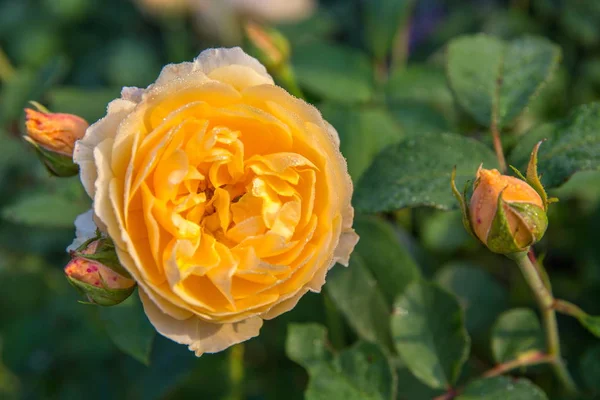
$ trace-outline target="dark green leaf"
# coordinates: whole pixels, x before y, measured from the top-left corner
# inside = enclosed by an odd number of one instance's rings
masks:
[[[147,319],[138,296],[133,295],[121,304],[110,307],[103,307],[98,309],[99,315],[109,336],[118,348],[142,363],[148,365],[150,362],[150,357],[153,341],[156,331]]]
[[[448,131],[450,127],[448,122],[441,112],[429,105],[413,102],[409,103],[397,103],[390,105],[390,113],[394,119],[398,122],[403,131],[406,136],[417,136],[429,133],[440,133]]]
[[[586,170],[600,170],[600,102],[577,107],[567,119],[554,123],[542,125],[525,135],[510,155],[509,162],[513,165],[524,170],[534,146],[539,140],[548,139],[541,145],[538,156],[538,170],[542,176],[542,182],[546,188],[558,187],[565,182],[576,172]]]
[[[408,284],[420,277],[420,271],[409,253],[399,241],[393,228],[390,224],[379,218],[359,215],[354,219],[354,227],[360,238],[355,250],[360,256],[366,266],[374,276],[390,306],[398,295],[402,293]]]
[[[353,181],[357,181],[379,152],[384,148],[401,140],[404,135],[399,125],[384,108],[362,108],[330,103],[326,103],[320,109],[327,121],[333,125],[339,133],[341,142],[340,149],[348,163],[348,169]]]
[[[88,210],[91,205],[86,202],[78,201],[62,193],[35,193],[27,196],[15,203],[6,207],[2,211],[2,217],[13,222],[30,226],[50,227],[59,228],[72,228],[76,217],[80,214]]]
[[[423,242],[423,246],[434,251],[451,253],[474,243],[469,234],[463,225],[462,219],[462,215],[460,211],[434,211],[425,217],[421,226],[421,237]]]
[[[395,371],[397,376],[398,383],[397,388],[397,396],[398,400],[432,399],[442,394],[443,391],[439,389],[433,389],[426,385],[414,376],[409,370],[399,358],[396,361],[396,367]]]
[[[399,297],[396,301],[391,323],[391,328],[395,346],[406,365],[416,377],[431,387],[443,389],[454,384],[458,378],[462,367],[469,354],[470,340],[465,328],[463,314],[457,299],[452,295],[433,284],[422,282],[415,282],[408,287],[403,295]]]
[[[595,336],[600,338],[600,317],[596,316],[592,316],[587,314],[583,314],[577,318],[579,319],[579,320],[582,325],[590,332],[595,335]]]
[[[457,166],[457,185],[462,188],[466,181],[474,179],[477,168],[482,163],[488,168],[496,167],[497,163],[494,153],[478,141],[449,133],[442,134],[429,134],[407,139],[395,145],[385,148],[375,159],[373,163],[360,179],[355,192],[354,203],[358,210],[366,212],[390,211],[406,207],[429,206],[444,209],[454,208],[458,205],[452,194],[450,180],[453,167]]]
[[[463,393],[455,400],[547,400],[545,393],[526,379],[513,380],[515,379],[500,376],[498,377],[477,380],[468,385]]]
[[[364,3],[365,31],[365,40],[373,55],[379,60],[384,60],[392,48],[397,34],[400,29],[404,28],[409,13],[413,6],[414,0],[372,0]]]
[[[286,354],[290,359],[308,369],[331,359],[331,355],[327,347],[327,332],[326,328],[318,324],[289,324],[286,342]]]
[[[489,329],[498,315],[508,307],[508,295],[506,291],[490,274],[479,267],[457,262],[446,266],[437,273],[435,279],[438,284],[455,295],[464,310],[467,330],[473,335],[483,334]]]
[[[327,292],[338,308],[346,318],[351,327],[355,330],[360,337],[372,342],[378,343],[387,348],[392,348],[389,331],[390,309],[380,286],[366,266],[360,254],[354,253],[351,258],[350,265],[346,268],[339,266],[332,269],[328,275],[326,288]]]
[[[313,43],[298,46],[293,50],[292,61],[299,84],[308,91],[324,98],[345,103],[365,102],[373,96],[373,70],[369,58],[364,54],[356,50],[346,47],[332,45],[324,43]]]
[[[532,98],[549,78],[556,67],[560,58],[560,49],[546,39],[535,37],[523,37],[507,43],[493,37],[481,34],[473,36],[464,36],[452,41],[448,49],[448,76],[450,85],[460,105],[483,126],[490,126],[496,124],[500,127],[507,125],[523,111]]]
[[[584,353],[580,361],[580,373],[587,387],[596,393],[600,393],[600,345],[596,345]]]
[[[543,351],[544,347],[544,335],[538,317],[532,310],[524,308],[519,308],[508,311],[502,314],[498,319],[493,328],[492,335],[492,350],[495,361],[501,363],[516,359],[524,353],[537,350]]]
[[[393,71],[389,80],[387,88],[387,95],[390,102],[395,103],[400,102],[412,104],[426,104],[434,106],[442,111],[452,106],[453,102],[452,94],[448,87],[444,70],[426,65],[414,65],[399,70]]]

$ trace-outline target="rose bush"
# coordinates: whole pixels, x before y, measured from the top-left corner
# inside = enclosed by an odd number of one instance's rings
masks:
[[[111,102],[105,117],[91,126],[75,147],[74,160],[80,167],[81,181],[94,203],[94,219],[101,230],[112,238],[120,261],[139,285],[139,293],[149,320],[161,334],[187,346],[197,354],[216,352],[257,335],[263,322],[291,309],[307,291],[321,291],[328,269],[338,262],[346,265],[358,238],[352,229],[353,209],[350,203],[352,188],[345,161],[339,150],[339,138],[334,128],[324,120],[316,109],[277,86],[261,64],[238,48],[205,50],[194,61],[166,66],[154,84],[145,89],[124,88],[121,97]],[[78,227],[81,233],[95,230]]]

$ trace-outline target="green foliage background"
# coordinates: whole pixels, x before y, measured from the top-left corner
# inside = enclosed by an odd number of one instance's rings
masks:
[[[600,100],[600,3],[596,0],[412,0],[322,0],[318,12],[307,21],[279,27],[292,43],[292,63],[300,86],[340,133],[342,150],[357,188],[354,204],[360,212],[354,226],[362,238],[347,270],[338,265],[330,273],[324,294],[307,294],[293,311],[265,324],[260,336],[245,344],[243,395],[231,390],[232,354],[228,352],[196,358],[185,347],[151,334],[135,300],[109,311],[81,305],[61,270],[69,259],[64,250],[73,238],[73,219],[90,206],[77,178],[61,179],[50,177],[20,137],[23,131],[23,109],[29,100],[38,100],[56,112],[77,113],[92,122],[103,116],[107,102],[118,96],[121,86],[145,86],[154,80],[164,64],[192,59],[203,49],[221,44],[196,32],[192,17],[147,15],[126,0],[0,0],[0,46],[16,70],[0,87],[0,398],[37,399],[302,399],[431,399],[452,384],[465,389],[458,399],[524,399],[565,398],[548,365],[512,372],[529,379],[515,382],[501,376],[485,382],[474,380],[495,365],[543,348],[543,336],[532,296],[515,265],[508,259],[490,253],[464,231],[458,210],[450,193],[449,173],[457,164],[459,187],[472,176],[482,160],[487,168],[497,167],[487,126],[496,99],[502,111],[498,117],[509,162],[523,170],[534,142],[545,136],[553,139],[540,153],[540,170],[560,202],[549,209],[550,229],[536,249],[550,275],[556,296],[576,303],[589,313],[600,315],[600,248],[597,232],[600,221],[600,119],[597,106],[584,106],[567,120],[555,124],[580,105]],[[580,388],[580,399],[600,398],[600,342],[571,318],[559,316],[564,357]],[[143,318],[127,324],[128,335],[120,336],[113,328],[128,314]],[[454,41],[458,36],[478,33],[488,34]],[[498,67],[506,74],[498,84]]]

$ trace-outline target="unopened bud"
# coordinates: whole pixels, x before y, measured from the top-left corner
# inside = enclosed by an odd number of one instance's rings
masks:
[[[115,265],[116,254],[111,255],[109,250],[115,251],[110,240],[101,238],[89,241],[76,251],[72,253],[73,258],[65,268],[65,274],[72,285],[81,293],[86,296],[89,302],[103,306],[112,306],[120,303],[129,297],[133,291],[136,284],[120,264]]]
[[[290,45],[288,41],[279,31],[251,21],[245,24],[246,39],[249,43],[248,50],[253,55],[270,70],[278,70],[283,66],[289,62],[290,54]]]
[[[471,226],[477,237],[492,251],[497,253],[506,254],[524,251],[530,246],[541,239],[545,232],[548,223],[543,201],[540,196],[528,183],[517,178],[501,174],[496,170],[488,170],[479,168],[474,190],[469,207]]]
[[[72,158],[73,150],[75,142],[84,136],[88,123],[80,117],[70,114],[52,113],[36,103],[33,103],[39,110],[25,109],[26,117],[26,128],[27,132],[25,138],[34,148],[50,172],[55,175],[63,177],[76,175],[78,171],[77,165],[73,163]]]

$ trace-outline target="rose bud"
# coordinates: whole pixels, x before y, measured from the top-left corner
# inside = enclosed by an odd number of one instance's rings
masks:
[[[72,252],[73,258],[65,268],[65,273],[70,283],[81,293],[86,296],[90,303],[105,306],[112,306],[120,303],[129,297],[137,284],[119,264],[115,264],[116,256],[114,248],[108,239],[95,239],[86,243],[77,251]],[[110,254],[112,246],[112,255]]]
[[[250,21],[245,24],[245,31],[249,52],[267,67],[267,69],[274,71],[278,70],[289,62],[290,54],[290,45],[288,41],[278,30]]]
[[[29,108],[25,109],[26,117],[26,132],[25,140],[33,146],[49,171],[54,175],[62,177],[66,177],[76,175],[78,171],[77,165],[73,163],[72,158],[74,145],[77,140],[83,137],[89,124],[83,119],[77,116],[69,114],[51,113],[39,104],[33,103],[38,109],[37,111]]]
[[[477,237],[493,252],[505,254],[524,251],[530,246],[541,239],[545,232],[548,222],[543,202],[539,194],[527,183],[517,178],[500,174],[497,170],[488,170],[480,168],[477,173],[477,177],[469,208],[471,226]]]
[[[508,254],[527,251],[529,247],[540,240],[545,233],[548,223],[546,212],[549,203],[557,200],[548,198],[537,173],[537,153],[541,142],[536,145],[532,153],[527,171],[527,177],[522,176],[520,172],[513,168],[519,178],[505,175],[494,169],[490,170],[479,168],[474,185],[474,190],[469,203],[466,199],[466,187],[462,197],[454,184],[455,170],[452,175],[452,189],[461,206],[465,228],[487,246],[491,251],[502,254]]]

